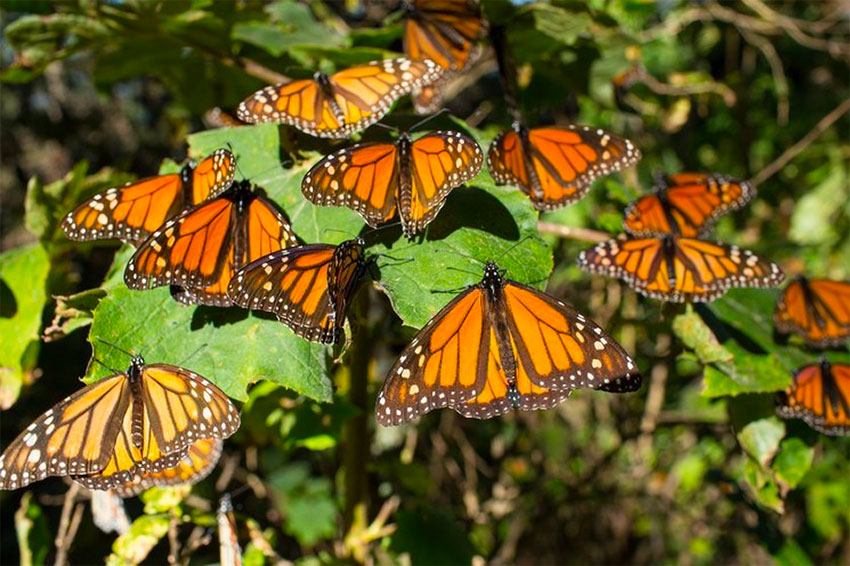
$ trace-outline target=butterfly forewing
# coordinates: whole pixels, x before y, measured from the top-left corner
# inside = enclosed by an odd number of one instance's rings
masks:
[[[777,412],[781,417],[802,419],[813,428],[827,435],[850,435],[850,365],[822,362],[802,367],[796,372],[791,386],[784,392],[779,394],[777,400]]]
[[[850,282],[826,279],[807,279],[800,277],[791,282],[780,295],[776,307],[774,319],[777,330],[784,333],[795,333],[801,336],[806,342],[817,347],[825,347],[838,346],[850,340]]]
[[[192,173],[192,198],[186,205],[196,205],[210,198],[214,198],[229,188],[234,180],[236,168],[236,160],[233,154],[225,149],[219,149],[197,164]]]

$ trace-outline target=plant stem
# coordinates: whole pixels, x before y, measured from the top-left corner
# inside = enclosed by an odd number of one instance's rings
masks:
[[[490,38],[493,45],[497,60],[500,77],[506,105],[509,114],[513,122],[521,122],[521,114],[517,100],[515,83],[516,79],[516,70],[510,52],[504,28],[500,26],[492,26],[490,30]]]

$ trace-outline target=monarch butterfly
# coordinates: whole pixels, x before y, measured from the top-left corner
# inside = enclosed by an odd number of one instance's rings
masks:
[[[217,517],[220,551],[220,562],[221,566],[241,566],[242,562],[241,549],[238,541],[236,523],[230,494],[225,493],[220,499]]]
[[[481,149],[474,140],[459,132],[438,131],[429,133],[413,142],[408,133],[402,133],[396,143],[372,143],[356,145],[328,155],[314,165],[302,181],[302,192],[309,201],[319,205],[346,206],[358,212],[370,226],[374,227],[392,217],[398,207],[404,233],[410,237],[421,231],[438,214],[451,190],[474,177],[480,170],[483,159]]]
[[[784,392],[779,393],[777,400],[777,413],[784,418],[795,418],[804,420],[811,427],[827,435],[850,435],[850,364],[833,364],[824,359],[820,363],[803,366],[795,373],[792,385]]]
[[[291,125],[313,136],[332,138],[344,138],[371,125],[382,118],[389,110],[393,102],[413,89],[432,82],[442,74],[440,67],[430,60],[414,61],[402,58],[372,62],[352,67],[329,76],[318,71],[312,79],[296,80],[261,89],[239,104],[237,111],[238,118],[248,123],[277,122]]]
[[[254,261],[236,272],[228,288],[228,292],[233,302],[241,307],[272,312],[298,335],[308,340],[325,343],[335,343],[339,341],[347,304],[365,267],[363,241],[358,239],[344,242],[337,246],[322,244],[306,245],[285,249]]]
[[[640,388],[641,378],[632,360],[618,343],[594,322],[547,294],[506,279],[496,264],[491,261],[486,264],[482,281],[461,293],[432,318],[405,349],[393,367],[377,399],[376,416],[382,426],[395,426],[436,408],[449,407],[468,418],[489,418],[516,409],[529,410],[550,408],[567,398],[573,388],[586,387],[612,392],[631,392]]]
[[[651,298],[673,302],[708,302],[722,296],[728,289],[738,287],[772,287],[777,285],[785,278],[778,265],[736,246],[696,239],[668,236],[661,238],[644,238],[640,239],[623,237],[606,241],[580,253],[577,264],[589,272],[621,278],[640,293]]]
[[[415,108],[419,113],[432,113],[442,106],[443,85],[450,77],[472,65],[480,57],[481,49],[476,43],[487,31],[486,21],[481,16],[479,4],[476,0],[414,0],[406,4],[407,10],[403,41],[405,54],[411,61],[430,60],[446,71],[440,79],[432,83],[424,85],[413,90],[413,100]]]
[[[124,273],[125,284],[131,289],[144,289],[164,285],[180,285],[178,289],[172,288],[172,295],[182,302],[222,306],[231,305],[226,293],[233,272],[249,261],[298,243],[287,220],[269,201],[252,191],[249,181],[241,181],[219,196],[187,211],[163,225],[140,246],[132,257]]]
[[[191,161],[185,165],[179,173],[150,177],[119,187],[111,188],[86,201],[64,217],[60,227],[68,238],[80,241],[117,238],[134,245],[138,244],[168,220],[190,206],[198,204],[219,194],[230,186],[234,177],[236,162],[232,153],[225,149],[219,149],[196,165]]]
[[[626,231],[638,237],[673,235],[692,238],[705,235],[719,216],[743,206],[755,195],[755,189],[751,184],[723,175],[709,175],[694,173],[681,173],[661,177],[654,193],[639,198],[626,209],[623,225]]]
[[[641,153],[631,142],[600,129],[574,125],[545,127],[528,129],[517,122],[513,124],[513,129],[499,134],[490,146],[488,153],[488,168],[496,184],[514,184],[529,196],[536,209],[549,210],[571,204],[579,200],[585,195],[593,180],[636,163],[641,157]]]
[[[146,365],[141,356],[135,356],[126,372],[121,372],[84,387],[43,414],[12,442],[0,457],[0,489],[10,490],[25,486],[48,476],[69,476],[89,489],[105,490],[125,485],[141,474],[154,473],[176,466],[185,457],[188,446],[200,439],[228,438],[240,425],[239,412],[221,390],[204,378],[186,369],[164,364]]]
[[[153,486],[166,486],[190,483],[194,484],[205,478],[216,467],[222,452],[223,440],[216,438],[198,440],[191,444],[186,451],[184,456],[176,466],[155,472],[143,472],[125,484],[116,487],[114,491],[121,497],[133,497]]]
[[[801,336],[809,343],[817,347],[839,346],[850,338],[850,282],[827,279],[809,279],[801,275],[793,280],[779,296],[774,314],[775,329],[783,333],[795,333]]]

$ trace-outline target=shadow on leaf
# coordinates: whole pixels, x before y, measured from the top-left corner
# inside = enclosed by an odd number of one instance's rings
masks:
[[[515,241],[519,239],[520,233],[519,228],[510,212],[500,200],[486,191],[476,187],[463,187],[454,190],[449,196],[443,209],[429,226],[426,233],[427,240],[432,241],[441,240],[447,237],[460,228],[470,228],[484,231],[504,240]]]

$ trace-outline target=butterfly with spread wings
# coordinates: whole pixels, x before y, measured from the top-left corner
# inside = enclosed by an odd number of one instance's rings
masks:
[[[544,127],[529,129],[516,122],[512,130],[500,133],[490,146],[487,157],[489,171],[497,184],[511,184],[516,186],[530,198],[536,209],[549,210],[568,205],[581,199],[597,177],[609,174],[635,164],[641,157],[641,153],[630,141],[600,129],[576,125]]]
[[[659,177],[655,191],[636,200],[626,210],[623,225],[626,231],[635,236],[641,237],[675,235],[690,238],[702,237],[708,232],[719,217],[731,211],[739,209],[752,199],[755,194],[755,189],[751,184],[723,175],[710,175],[694,173],[681,173]]]
[[[328,75],[317,71],[312,79],[296,80],[264,88],[251,95],[238,106],[237,112],[238,118],[248,123],[273,122],[291,125],[313,136],[331,138],[344,138],[373,124],[382,118],[397,99],[413,90],[436,80],[442,73],[442,69],[431,60],[413,61],[404,58],[370,62]]]
[[[114,187],[96,195],[82,204],[65,216],[61,223],[61,229],[68,238],[79,241],[86,241],[117,238],[136,246],[166,222],[190,206],[198,204],[221,193],[231,185],[235,173],[236,161],[232,153],[225,149],[219,149],[195,165],[191,160],[179,173],[156,176],[129,183],[122,187]]]
[[[595,323],[562,302],[544,293],[505,278],[493,261],[486,264],[482,281],[461,293],[432,318],[405,349],[391,369],[376,402],[376,418],[382,426],[395,426],[434,409],[448,407],[467,417],[483,419],[503,414],[514,409],[529,410],[550,408],[560,403],[576,388],[590,388],[613,392],[632,392],[640,388],[641,378],[633,361],[618,343]]]
[[[145,473],[158,473],[175,466],[184,458],[190,445],[201,439],[224,439],[233,434],[240,425],[240,413],[223,392],[206,379],[186,369],[164,364],[146,365],[141,356],[135,356],[127,372],[116,374],[84,387],[49,410],[37,419],[7,447],[0,458],[0,489],[16,489],[49,476],[69,476],[89,489],[105,490],[123,486]]]
[[[622,279],[638,292],[651,298],[672,302],[709,302],[721,296],[730,288],[745,287],[773,287],[782,282],[784,275],[777,264],[736,246],[696,239],[667,236],[660,238],[631,238],[622,236],[601,243],[590,249],[582,251],[578,258],[578,264],[587,271]]]
[[[415,110],[420,113],[432,113],[441,107],[445,84],[450,78],[467,69],[480,57],[482,50],[477,43],[486,33],[487,25],[481,14],[479,3],[475,0],[414,0],[407,3],[403,41],[405,55],[413,61],[431,60],[444,70],[444,74],[437,80],[412,90]]]
[[[302,181],[302,193],[313,204],[328,206],[346,206],[358,212],[370,226],[375,227],[393,217],[398,209],[404,233],[409,238],[421,231],[438,214],[451,190],[477,176],[483,161],[482,151],[474,139],[458,132],[435,130],[413,141],[409,134],[403,132],[396,143],[371,143],[356,145],[333,153],[323,158],[312,167]]]
[[[783,333],[796,333],[811,345],[818,347],[827,347],[838,346],[850,340],[850,281],[844,281],[821,278],[809,279],[801,275],[794,279],[779,296],[774,314],[775,329]]]
[[[220,196],[190,209],[162,226],[139,246],[125,270],[124,281],[130,289],[147,289],[164,285],[172,285],[172,294],[176,299],[188,304],[203,304],[217,306],[228,306],[232,304],[227,295],[227,287],[234,272],[247,263],[275,251],[298,244],[288,222],[272,203],[253,191],[248,181],[240,181]]]
[[[310,341],[325,343],[337,343],[342,335],[342,327],[348,302],[355,290],[365,268],[363,240],[348,240],[338,245],[316,244],[293,247],[268,255],[245,266],[235,274],[228,289],[232,301],[239,306],[254,310],[262,310],[276,314],[279,320],[288,326],[298,335]]]
[[[128,482],[115,488],[114,491],[122,498],[132,497],[154,486],[158,487],[185,484],[193,484],[200,481],[210,474],[217,464],[222,453],[223,441],[218,438],[211,438],[198,440],[191,444],[185,452],[184,456],[175,466],[157,471],[142,472]]]
[[[838,363],[833,364],[824,358],[820,363],[807,365],[797,370],[791,386],[784,392],[779,393],[777,400],[777,412],[781,417],[801,419],[813,428],[827,435],[850,435],[850,365]]]

